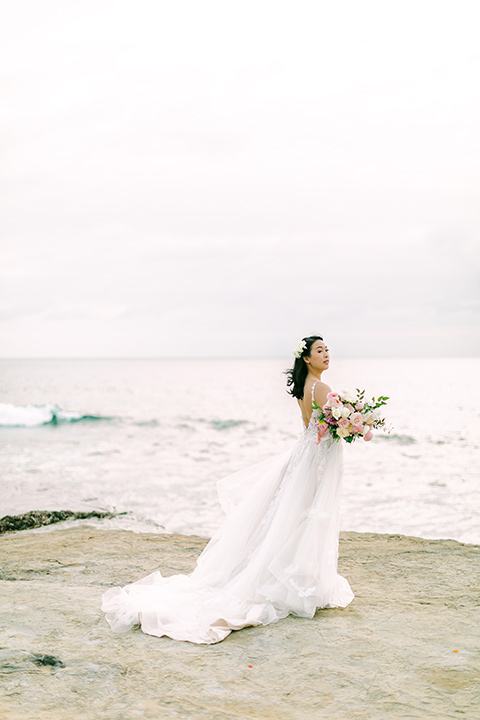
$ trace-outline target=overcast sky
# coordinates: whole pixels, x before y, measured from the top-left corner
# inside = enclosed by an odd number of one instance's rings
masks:
[[[4,357],[286,356],[304,334],[322,333],[335,356],[442,355],[480,355],[480,57],[476,1],[323,1],[201,0],[14,0],[3,5],[0,27],[0,180],[1,266],[0,355]]]

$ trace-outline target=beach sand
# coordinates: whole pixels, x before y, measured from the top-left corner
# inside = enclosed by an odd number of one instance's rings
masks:
[[[134,534],[126,531],[107,531],[84,525],[52,532],[7,534],[0,538],[0,619],[3,630],[0,653],[0,717],[4,720],[124,720],[143,719],[234,720],[391,719],[429,718],[480,718],[480,547],[449,540],[429,540],[412,537],[349,532],[341,534],[339,571],[347,577],[357,597],[345,610],[319,610],[313,620],[290,617],[267,627],[249,628],[233,633],[219,645],[201,646],[148,636],[136,629],[120,635],[113,634],[100,611],[100,594],[113,585],[131,583],[158,568],[167,573],[190,571],[207,540],[195,536]]]

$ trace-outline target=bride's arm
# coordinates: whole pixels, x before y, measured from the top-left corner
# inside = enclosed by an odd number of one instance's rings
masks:
[[[332,389],[325,383],[320,381],[315,384],[314,395],[315,401],[321,408],[327,401],[327,395]]]

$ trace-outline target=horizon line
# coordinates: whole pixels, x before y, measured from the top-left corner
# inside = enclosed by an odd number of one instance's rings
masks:
[[[107,356],[0,356],[0,361],[7,360],[180,360],[184,361],[205,360],[289,360],[294,359],[289,356],[277,355],[252,355],[247,356],[239,355],[217,356],[191,356],[187,357],[181,356]],[[335,355],[336,359],[420,359],[430,359],[465,358],[480,359],[480,355],[472,355],[468,354],[451,356],[451,354],[439,355],[413,355],[390,354],[386,355]]]

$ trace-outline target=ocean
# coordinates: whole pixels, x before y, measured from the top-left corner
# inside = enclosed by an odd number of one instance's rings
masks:
[[[0,360],[0,516],[20,514],[32,510],[106,510],[124,513],[112,519],[87,521],[105,528],[125,528],[140,532],[173,532],[211,536],[224,518],[216,494],[216,480],[287,449],[303,429],[297,402],[287,394],[283,372],[292,362],[288,359],[43,359]],[[480,407],[479,358],[332,358],[330,369],[322,377],[334,390],[365,388],[367,397],[385,395],[391,397],[384,411],[391,433],[377,431],[372,442],[357,441],[344,447],[345,466],[340,529],[412,535],[427,538],[451,538],[470,543],[480,543]]]

